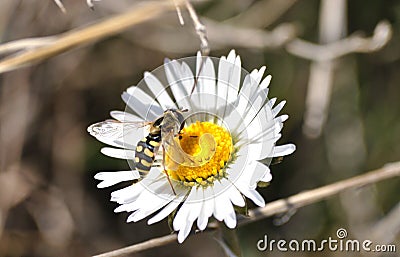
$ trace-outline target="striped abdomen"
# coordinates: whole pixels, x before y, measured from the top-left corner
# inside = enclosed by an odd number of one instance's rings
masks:
[[[155,158],[155,152],[157,151],[161,141],[161,132],[159,131],[155,133],[150,133],[148,136],[144,138],[137,144],[135,152],[135,164],[136,168],[139,172],[143,174],[147,174],[150,170]]]

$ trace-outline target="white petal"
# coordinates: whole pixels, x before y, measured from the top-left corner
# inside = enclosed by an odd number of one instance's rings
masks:
[[[243,85],[239,93],[237,103],[237,107],[236,107],[238,111],[241,115],[244,115],[248,105],[250,104],[250,101],[251,97],[256,89],[257,84],[250,74],[246,75],[244,80]]]
[[[274,157],[285,156],[291,154],[296,150],[296,146],[293,144],[286,144],[284,145],[276,146],[274,147],[272,155],[269,157]]]
[[[217,220],[221,221],[224,219],[227,209],[228,202],[230,205],[231,203],[227,195],[226,194],[226,188],[224,188],[220,181],[216,181],[215,180],[213,190],[214,188],[214,196],[215,202],[213,215]]]
[[[215,193],[215,197],[214,216],[216,219],[221,221],[224,220],[225,224],[230,228],[234,228],[236,225],[236,217],[234,209],[232,204],[230,200],[229,199],[229,195],[228,190],[223,190],[233,186],[228,180],[223,180],[221,184],[219,181],[215,182],[214,186],[214,190],[221,192],[219,193]]]
[[[127,221],[129,222],[131,221],[136,222],[146,217],[160,209],[166,205],[174,199],[175,195],[171,192],[169,183],[167,181],[160,190],[159,190],[161,194],[159,195],[154,192],[150,188],[148,191],[144,191],[141,195],[136,201],[136,203],[140,208],[129,216]]]
[[[276,140],[278,139],[280,134],[276,135],[273,133],[266,133],[268,134],[255,138],[257,139],[251,139],[250,141],[246,141],[243,139],[237,144],[240,148],[238,154],[246,156],[248,160],[260,160],[268,157],[272,154],[273,150],[273,148],[275,145]],[[239,163],[236,160],[235,164]],[[268,130],[271,131],[271,129]]]
[[[258,98],[253,101],[253,103],[252,101],[245,111],[244,122],[245,126],[247,127],[253,121],[260,109],[262,104],[260,98]]]
[[[247,169],[243,172],[242,172],[240,177],[234,181],[232,181],[237,188],[238,188],[240,192],[253,201],[256,205],[260,206],[264,206],[265,202],[261,195],[255,190],[256,186],[257,185],[253,182],[261,180],[266,171],[264,168],[264,172],[260,172],[256,171],[257,167],[257,166],[263,169],[263,167],[258,165],[263,165],[261,163],[255,162],[251,162],[247,165]]]
[[[171,60],[173,61],[168,61],[164,63],[166,75],[169,85],[174,96],[176,102],[178,106],[185,108],[190,108],[191,106],[189,99],[190,92],[194,84],[194,78],[189,66],[183,62],[181,66],[176,60]]]
[[[261,207],[263,207],[265,206],[265,202],[263,198],[257,191],[253,189],[249,189],[244,187],[240,187],[239,189],[246,197],[250,199],[257,205]]]
[[[162,180],[165,175],[161,174],[159,169],[155,168],[151,168],[151,169],[145,178],[137,183],[132,185],[113,192],[111,194],[111,201],[118,202],[116,203],[123,204],[128,203],[133,201],[140,195],[143,190],[147,190],[150,184]]]
[[[276,102],[277,98],[273,98],[269,100],[267,104],[269,105],[271,109],[272,109]]]
[[[262,66],[258,71],[257,76],[256,75],[255,79],[257,82],[257,84],[260,84],[260,82],[265,72],[266,68],[266,66]]]
[[[189,234],[191,230],[192,224],[188,223],[187,223],[183,229],[179,230],[178,235],[178,242],[181,243],[186,239]]]
[[[214,95],[216,91],[216,82],[215,80],[216,78],[214,65],[212,61],[209,57],[203,57],[203,59],[198,59],[197,62],[197,66],[196,66],[198,77],[198,88],[197,88],[199,93],[203,93],[211,95]],[[204,62],[202,67],[201,68],[202,61]]]
[[[108,147],[105,147],[101,149],[101,153],[102,153],[107,156],[115,158],[124,159],[128,160],[133,159],[135,155],[135,151],[133,150],[120,149]]]
[[[240,193],[237,189],[236,187],[231,186],[229,189],[228,194],[230,199],[233,204],[240,207],[244,207],[245,205],[245,201],[241,194]]]
[[[236,100],[238,93],[240,85],[241,69],[241,61],[240,56],[237,56],[235,59],[233,68],[230,81],[231,90],[228,91],[228,103],[232,103]]]
[[[120,204],[123,204],[131,202],[135,200],[145,188],[141,182],[132,185],[118,190],[111,193],[111,201],[116,202]]]
[[[98,180],[104,180],[98,184],[97,187],[100,188],[108,187],[124,181],[128,181],[133,180],[141,178],[140,177],[139,173],[135,170],[132,170],[128,171],[124,171],[104,172],[100,172],[95,175],[94,178]]]
[[[158,79],[152,74],[148,72],[145,72],[144,77],[144,79],[149,88],[156,97],[158,101],[163,109],[174,108],[176,108],[176,106],[168,94],[165,87],[164,87]]]
[[[266,140],[271,140],[275,142],[274,140],[279,134],[283,127],[283,123],[281,121],[281,117],[280,115],[279,117],[275,118],[264,125],[263,124],[263,128],[262,132],[255,136],[251,138],[250,143],[259,143]],[[284,117],[282,117],[282,118],[286,118]]]
[[[178,231],[184,228],[187,224],[187,218],[189,211],[190,213],[190,208],[186,205],[182,205],[182,207],[180,207],[173,221],[173,227],[175,231]]]
[[[239,113],[237,108],[235,108],[226,116],[225,117],[224,122],[226,125],[228,130],[230,131],[237,132],[244,131],[246,128],[243,118],[245,117]]]
[[[269,106],[265,105],[258,113],[256,116],[248,126],[245,131],[248,133],[248,138],[252,139],[265,133],[267,129],[271,128],[275,123],[273,120],[273,115],[271,110]]]
[[[131,121],[137,122],[141,122],[145,121],[141,118],[133,114],[127,112],[115,110],[110,112],[111,117],[112,117],[117,120],[123,122],[133,122]]]
[[[265,138],[264,137],[265,140],[255,143],[250,144],[248,147],[248,148],[249,153],[253,153],[255,154],[251,157],[256,160],[260,160],[269,157],[273,152],[273,151],[275,144],[275,139]]]
[[[193,223],[199,216],[204,200],[203,197],[203,190],[196,187],[194,199],[197,199],[193,202],[188,202],[189,205],[190,203],[191,210],[189,213],[188,218],[187,218],[189,222]]]
[[[283,134],[279,133],[275,135],[271,138],[275,143],[283,136],[281,135]]]
[[[197,223],[197,225],[200,230],[204,230],[206,227],[208,222],[209,216],[210,218],[213,213],[214,207],[214,201],[215,203],[213,191],[211,187],[208,187],[203,190],[204,197],[204,200],[201,211],[198,218]]]
[[[263,107],[268,96],[269,90],[269,88],[264,88],[266,89],[258,89],[254,95],[252,96],[250,101],[251,101],[253,108],[257,109],[261,109]]]
[[[282,109],[284,106],[286,102],[285,100],[284,100],[280,102],[277,106],[273,108],[272,113],[273,111],[273,116],[275,117]]]
[[[257,183],[267,176],[267,174],[270,174],[270,170],[269,167],[259,162],[255,161],[256,165],[256,166],[250,180],[250,185],[249,183],[250,188],[256,189]]]
[[[137,202],[133,201],[125,204],[123,204],[114,209],[114,212],[116,213],[125,212],[123,211],[127,212],[131,212],[135,210],[140,207],[135,203]],[[142,191],[145,192],[145,191],[146,190]],[[129,220],[128,222],[130,222]]]
[[[234,49],[232,49],[229,53],[227,58],[226,58],[229,62],[233,63],[236,57],[236,54]]]
[[[260,121],[264,119],[255,119],[256,123],[252,122],[252,129],[247,129],[246,132],[251,133],[250,138],[248,142],[245,143],[249,144],[242,149],[248,153],[252,153],[251,156],[252,159],[258,160],[266,158],[272,154],[275,143],[280,137],[280,133],[279,133],[282,128],[282,123],[278,122],[275,120],[271,120],[264,124],[260,125],[257,121]],[[269,109],[267,106],[265,109]]]
[[[239,171],[237,167],[237,165],[233,165],[232,168],[237,173],[236,177],[230,173],[229,180],[235,185],[241,184],[246,186],[246,187],[254,189],[255,187],[256,186],[252,186],[252,178],[254,174],[258,172],[256,170],[258,161],[249,161],[245,167],[244,167]],[[262,175],[263,174],[259,175],[261,177]]]
[[[265,205],[265,201],[261,195],[255,190],[250,190],[249,189],[248,194],[243,193],[248,197],[248,198],[252,200],[255,204],[261,207],[264,207]]]
[[[256,86],[254,86],[253,93],[250,98],[249,97],[251,103],[255,102],[259,97],[259,99],[260,100],[256,101],[261,103],[261,105],[255,107],[253,103],[253,105],[255,109],[259,109],[264,103],[267,98],[269,90],[268,87],[270,83],[272,76],[270,75],[266,76],[260,85],[260,83],[263,74],[265,70],[265,66],[264,66],[259,70],[261,71],[254,72],[254,71],[250,74],[253,79],[255,82]]]
[[[267,173],[264,175],[265,176],[261,178],[260,181],[266,182],[270,182],[272,179],[272,177],[271,173]]]
[[[217,91],[218,98],[217,99],[217,108],[219,117],[224,117],[226,113],[226,107],[227,103],[231,104],[235,102],[237,97],[240,82],[241,64],[240,57],[235,55],[235,52],[232,50],[228,56],[228,58],[222,57],[220,59],[218,68]]]
[[[242,147],[241,149],[240,147],[238,154],[237,153],[237,158],[234,163],[233,162],[230,166],[226,171],[229,177],[228,177],[230,182],[234,184],[238,180],[240,176],[242,176],[245,170],[247,169],[253,158],[252,157],[247,151],[247,147]],[[246,148],[246,149],[242,149],[245,148]]]
[[[197,94],[192,96],[192,99],[198,110],[202,110],[208,112],[212,111],[216,109],[216,103],[217,99],[216,90],[215,71],[214,66],[212,60],[208,57],[201,57],[201,55],[198,55],[196,61],[196,74],[198,77],[198,83],[196,87]],[[200,113],[199,120],[208,120],[208,116]]]
[[[169,185],[167,181],[159,181],[150,185],[145,185],[142,182],[141,185],[146,190],[140,190],[140,194],[130,196],[126,196],[123,200],[121,198],[118,203],[123,204],[114,210],[115,212],[128,211],[126,212],[137,211],[132,214],[128,217],[127,223],[133,221],[135,222],[147,216],[156,211],[163,206],[169,203],[173,198],[174,196],[171,191],[169,194],[165,194],[161,197],[154,192],[160,188],[164,188],[164,190],[168,190]],[[150,201],[152,204],[148,204]]]
[[[193,187],[190,192],[187,198],[182,206],[178,211],[173,222],[173,226],[175,231],[177,231],[183,229],[189,221],[188,217],[193,214],[189,213],[193,212],[193,208],[197,206],[200,203],[198,197],[197,192],[197,188]],[[194,213],[195,216],[197,214],[195,213]],[[193,223],[194,219],[192,222]]]
[[[286,121],[289,117],[289,116],[285,114],[280,116],[279,116],[275,118],[277,121],[277,122],[281,122],[282,123]]]
[[[150,225],[158,222],[165,218],[173,211],[177,208],[182,201],[186,194],[186,192],[179,194],[177,191],[177,195],[178,194],[174,200],[173,200],[159,212],[154,216],[150,219],[148,220],[148,224]],[[174,189],[177,190],[177,188]]]
[[[114,138],[99,136],[95,136],[96,139],[101,142],[108,145],[115,147],[121,148],[125,148],[133,150],[135,147],[131,145],[126,144],[122,141],[118,140],[115,140]]]
[[[234,211],[232,207],[232,209],[233,211],[228,213],[227,214],[224,219],[224,221],[227,226],[227,227],[232,229],[236,227],[237,223],[236,215]]]
[[[149,121],[153,121],[158,117],[163,114],[163,110],[160,106],[155,100],[142,90],[138,87],[134,86],[127,89],[127,91],[122,93],[122,98],[127,105],[143,119]]]
[[[272,77],[273,76],[269,75],[265,77],[263,81],[262,81],[260,85],[260,89],[263,90],[267,88],[268,88],[268,87],[270,84]]]

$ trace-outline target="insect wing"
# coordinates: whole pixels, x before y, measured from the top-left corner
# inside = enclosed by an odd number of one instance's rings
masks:
[[[115,120],[107,120],[105,121],[96,123],[92,125],[88,128],[88,131],[92,136],[97,137],[102,137],[118,139],[123,137],[131,132],[132,130],[136,130],[145,126],[150,125],[150,123],[148,122],[122,122]]]
[[[184,165],[191,164],[192,167],[193,166],[195,165],[195,161],[190,158],[191,156],[184,152],[180,145],[175,138],[173,133],[166,134],[164,133],[162,137],[162,144],[164,148],[165,152],[165,153],[168,157],[168,161],[165,165],[171,170],[176,170],[180,164],[186,164]]]

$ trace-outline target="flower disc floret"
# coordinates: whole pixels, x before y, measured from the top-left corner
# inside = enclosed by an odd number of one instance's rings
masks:
[[[168,174],[172,179],[180,181],[187,185],[192,186],[197,184],[206,185],[213,182],[215,179],[224,175],[226,165],[230,159],[233,151],[233,144],[231,135],[225,128],[210,122],[196,122],[183,129],[179,136],[179,142],[183,150],[188,154],[193,156],[198,155],[201,151],[199,140],[202,135],[207,133],[212,135],[215,141],[215,153],[208,162],[200,166],[194,167],[181,165],[175,170],[168,170]]]

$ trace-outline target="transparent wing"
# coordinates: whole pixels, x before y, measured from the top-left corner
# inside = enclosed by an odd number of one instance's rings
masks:
[[[95,123],[88,127],[88,131],[92,136],[99,137],[99,136],[109,138],[121,138],[126,135],[133,130],[147,126],[151,124],[151,122],[140,122],[142,121],[134,122],[121,122],[117,120],[110,119],[102,122]]]

